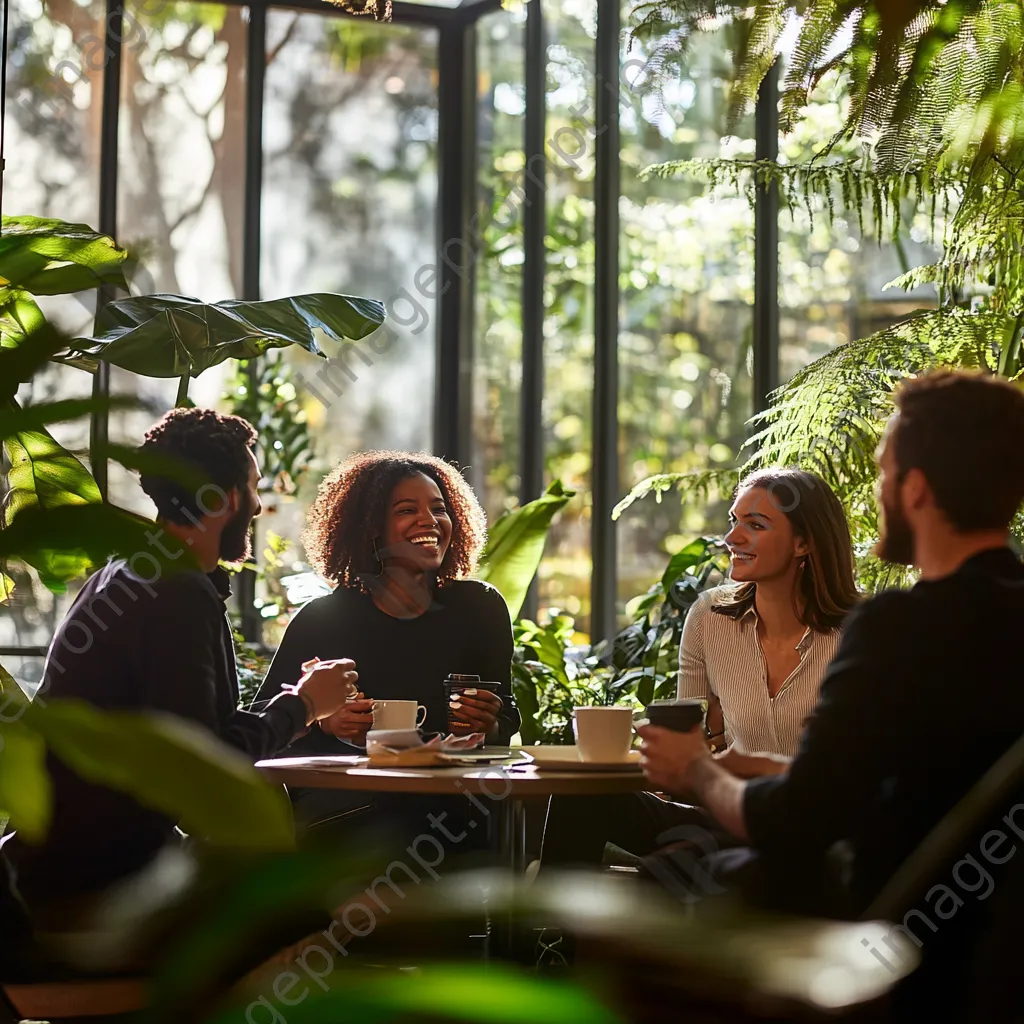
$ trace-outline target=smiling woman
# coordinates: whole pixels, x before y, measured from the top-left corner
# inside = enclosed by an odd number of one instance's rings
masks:
[[[334,593],[305,605],[292,620],[257,699],[270,700],[287,680],[287,673],[313,657],[355,659],[361,693],[347,707],[294,744],[289,752],[300,756],[360,753],[373,722],[373,700],[410,700],[426,707],[425,731],[449,732],[449,717],[443,682],[450,674],[471,675],[498,685],[496,694],[484,688],[461,695],[456,735],[484,732],[491,742],[507,743],[521,723],[511,692],[512,629],[505,599],[492,586],[472,578],[485,537],[485,517],[473,491],[456,468],[433,455],[376,450],[351,456],[326,477],[310,510],[304,540],[309,561],[335,586]],[[367,803],[357,794],[323,790],[291,793],[299,820],[310,827],[328,822]],[[409,807],[396,807],[389,815],[412,819]],[[422,827],[424,815],[416,814],[417,827]]]
[[[732,583],[706,592],[691,611],[685,623],[680,652],[679,697],[699,697],[709,700],[708,731],[732,744],[737,752],[794,755],[806,720],[816,702],[823,672],[838,646],[840,625],[858,598],[853,576],[852,547],[848,525],[840,502],[824,479],[796,468],[759,471],[744,480],[729,511],[730,529],[725,539],[730,551]]]

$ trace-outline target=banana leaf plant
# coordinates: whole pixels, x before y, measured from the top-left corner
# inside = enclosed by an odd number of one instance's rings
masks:
[[[506,511],[489,530],[487,543],[481,556],[477,577],[495,586],[505,598],[511,616],[514,620],[518,615],[541,560],[548,532],[555,516],[571,499],[576,492],[564,488],[560,480],[554,480],[540,497],[517,509]]]
[[[133,297],[105,304],[96,317],[95,336],[75,339],[59,361],[94,372],[101,360],[148,377],[179,377],[178,405],[185,403],[190,378],[228,359],[249,359],[274,348],[296,345],[323,358],[314,331],[319,330],[335,341],[363,339],[383,324],[386,307],[378,300],[327,293],[313,293],[299,296],[253,302],[237,300],[208,303],[182,296],[161,294]]]
[[[578,705],[628,705],[637,711],[654,699],[672,698],[676,695],[679,651],[683,627],[688,612],[701,593],[721,580],[729,565],[720,539],[702,536],[672,556],[662,576],[646,592],[628,603],[625,610],[630,621],[612,638],[592,646],[579,643],[573,618],[558,614],[542,625],[522,618],[514,626],[516,644],[513,662],[513,689],[523,720],[521,735],[524,743],[573,744],[572,711]]]

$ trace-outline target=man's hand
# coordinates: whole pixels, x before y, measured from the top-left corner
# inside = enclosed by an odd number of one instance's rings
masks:
[[[340,739],[354,742],[364,746],[366,734],[373,726],[373,700],[367,698],[360,692],[350,699],[337,711],[329,717],[320,721],[320,726],[323,731]]]
[[[355,670],[355,662],[349,659],[338,659],[330,661],[321,661],[317,657],[302,664],[303,676],[291,690],[303,699],[307,707],[307,725],[329,717],[343,707],[350,696],[356,693],[358,674]]]
[[[686,794],[693,789],[692,771],[695,763],[711,758],[701,725],[685,733],[651,725],[642,725],[637,730],[643,741],[640,748],[642,769],[654,789],[677,795]]]
[[[452,710],[465,725],[454,731],[457,736],[480,732],[487,734],[494,728],[498,714],[503,705],[501,698],[496,694],[486,689],[469,688],[453,696],[449,706]]]
[[[711,755],[700,725],[685,733],[645,724],[637,729],[643,741],[641,747],[641,765],[653,788],[677,795],[686,795],[707,809],[721,825],[744,842],[749,839],[743,813],[744,782],[728,773]]]

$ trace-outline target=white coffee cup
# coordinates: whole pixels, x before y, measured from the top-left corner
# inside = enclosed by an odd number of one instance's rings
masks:
[[[375,700],[373,704],[373,728],[378,731],[385,730],[397,730],[418,729],[423,723],[427,713],[426,708],[415,701],[407,700],[392,700]]]
[[[631,708],[612,706],[585,706],[575,708],[573,726],[579,756],[582,761],[610,763],[627,761],[629,754],[633,732],[633,716]]]

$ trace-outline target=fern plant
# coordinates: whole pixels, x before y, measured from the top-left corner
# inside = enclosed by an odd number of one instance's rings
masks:
[[[748,472],[766,465],[795,464],[820,473],[837,490],[850,518],[863,583],[870,588],[900,580],[869,557],[877,531],[874,452],[900,379],[939,366],[973,368],[1021,379],[1024,336],[1024,6],[1017,0],[757,0],[740,4],[713,0],[644,0],[635,6],[634,38],[643,41],[653,81],[667,82],[684,70],[688,46],[697,33],[729,28],[735,63],[730,112],[734,122],[750,108],[777,53],[783,32],[796,31],[780,91],[780,128],[786,133],[800,122],[812,93],[827,76],[843,75],[850,101],[842,127],[807,164],[792,165],[767,161],[690,161],[647,168],[647,176],[704,176],[713,187],[727,185],[753,200],[756,185],[776,185],[785,209],[857,218],[864,235],[866,219],[878,240],[897,234],[908,215],[923,210],[942,243],[942,258],[935,263],[910,269],[890,285],[908,290],[928,281],[937,287],[938,309],[921,311],[887,329],[849,343],[807,366],[773,394],[770,409],[754,418],[739,469],[654,477],[642,482],[617,506],[616,516],[640,496],[678,487],[689,500],[727,492]],[[1024,539],[1020,516],[1014,531]]]

